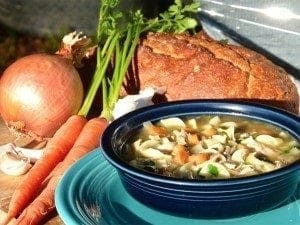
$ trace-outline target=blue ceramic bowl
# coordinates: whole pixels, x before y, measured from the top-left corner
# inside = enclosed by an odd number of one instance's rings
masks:
[[[145,204],[156,209],[173,214],[191,217],[212,218],[226,218],[243,216],[271,209],[281,204],[291,196],[296,190],[299,180],[300,165],[299,161],[275,171],[255,176],[240,178],[216,180],[189,180],[167,177],[142,171],[127,164],[119,158],[118,152],[122,150],[125,143],[135,130],[141,127],[142,123],[146,121],[157,121],[161,119],[176,116],[191,116],[212,114],[215,115],[236,115],[259,120],[278,126],[287,131],[300,142],[300,117],[281,110],[258,104],[240,102],[213,100],[190,100],[185,101],[171,102],[144,108],[130,113],[112,122],[105,131],[102,137],[102,151],[105,157],[117,170],[122,183],[127,191],[135,198]]]

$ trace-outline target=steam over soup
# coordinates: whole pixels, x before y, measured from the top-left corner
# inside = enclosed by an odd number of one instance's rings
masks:
[[[300,159],[300,151],[299,142],[293,137],[285,131],[275,126],[258,121],[236,116],[202,116],[191,118],[170,118],[161,120],[157,123],[145,122],[142,127],[135,135],[131,137],[121,153],[121,158],[133,166],[148,171],[166,176],[193,179],[209,179],[228,178],[249,176],[271,171],[283,167]]]

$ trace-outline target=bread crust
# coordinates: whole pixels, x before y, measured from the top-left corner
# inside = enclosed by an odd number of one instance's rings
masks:
[[[185,34],[175,35],[156,33],[149,33],[142,41],[137,51],[134,69],[135,75],[128,77],[127,85],[125,85],[127,93],[132,93],[137,90],[150,86],[160,87],[166,90],[164,97],[166,101],[189,99],[239,99],[263,103],[281,108],[289,111],[298,114],[299,102],[299,98],[296,86],[291,80],[288,73],[282,68],[276,65],[262,55],[244,47],[231,45],[216,41],[209,37],[203,31],[195,35],[191,35]]]

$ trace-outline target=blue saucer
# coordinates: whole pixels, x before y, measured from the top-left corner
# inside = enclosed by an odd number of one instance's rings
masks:
[[[128,194],[123,187],[116,171],[103,157],[98,148],[90,153],[79,161],[67,171],[56,189],[55,199],[57,210],[64,223],[69,225],[76,224],[124,225],[180,225],[184,224],[195,225],[261,225],[267,224],[278,225],[300,225],[300,185],[295,195],[282,205],[272,210],[245,217],[230,219],[214,220],[194,219],[174,216],[157,211],[146,206],[137,201]]]

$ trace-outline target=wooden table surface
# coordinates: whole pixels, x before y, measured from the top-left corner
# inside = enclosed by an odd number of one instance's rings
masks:
[[[10,176],[6,175],[0,171],[0,223],[1,225],[1,220],[3,220],[4,215],[3,211],[6,212],[13,192],[18,184],[21,180],[22,176],[17,177],[15,176]],[[14,137],[12,136],[7,128],[4,124],[1,118],[0,119],[0,145],[2,145],[13,141]],[[55,212],[47,218],[46,219],[42,224],[53,225],[58,225],[63,224],[62,220],[58,217],[56,212]]]

